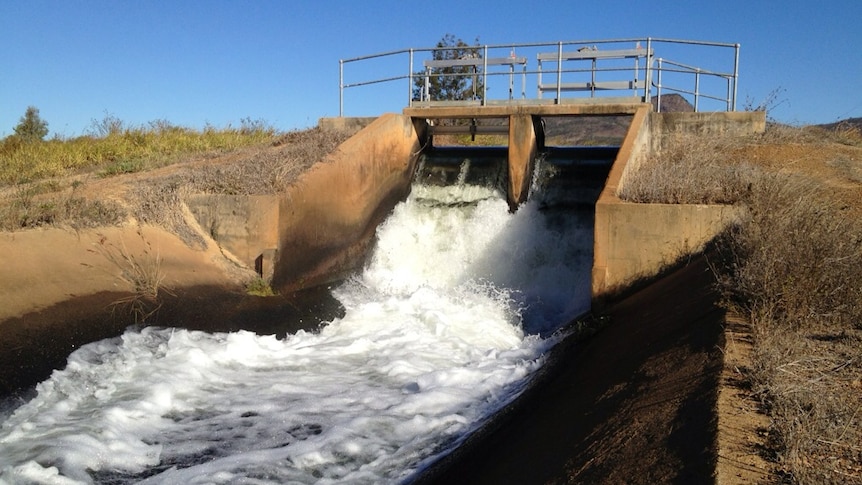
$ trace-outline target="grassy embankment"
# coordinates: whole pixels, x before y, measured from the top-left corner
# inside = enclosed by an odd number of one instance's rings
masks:
[[[176,208],[183,195],[189,193],[268,194],[277,193],[293,182],[298,175],[333,149],[345,138],[341,134],[321,132],[318,128],[281,134],[261,121],[246,121],[238,128],[196,130],[175,126],[163,121],[153,122],[145,127],[127,127],[119,120],[109,117],[96,125],[96,135],[23,144],[12,136],[0,141],[0,230],[14,230],[49,225],[67,225],[79,228],[120,224],[132,217],[140,222],[160,224],[183,233]],[[99,181],[126,174],[145,172],[168,166],[177,166],[170,174],[147,177],[119,197],[108,197],[89,189]],[[192,168],[184,168],[185,162],[198,160],[210,161]]]
[[[862,136],[858,127],[847,126],[829,131],[813,127],[799,128],[770,125],[765,134],[746,138],[678,138],[640,170],[620,195],[627,200],[643,202],[736,204],[744,209],[745,218],[717,239],[720,260],[712,262],[729,310],[748,318],[754,339],[753,367],[745,370],[753,394],[760,397],[764,410],[770,416],[769,447],[781,480],[793,483],[862,483],[862,280]]]
[[[174,126],[162,121],[150,123],[148,127],[125,127],[121,121],[109,116],[97,125],[96,135],[23,144],[12,136],[0,141],[0,232],[48,226],[70,227],[76,229],[121,225],[130,221],[161,226],[176,234],[191,247],[205,247],[205,241],[188,224],[182,209],[183,198],[191,193],[244,194],[273,194],[281,192],[303,172],[338,146],[347,137],[342,134],[312,129],[281,134],[264,123],[246,121],[238,128],[196,130]],[[159,256],[152,252],[140,255],[129,254],[123,249],[107,242],[99,251],[120,268],[137,290],[129,299],[132,307],[143,303],[158,308],[162,276]],[[248,283],[248,294],[267,296],[274,294],[266,281],[254,280]],[[134,307],[132,312],[142,320],[150,312]]]

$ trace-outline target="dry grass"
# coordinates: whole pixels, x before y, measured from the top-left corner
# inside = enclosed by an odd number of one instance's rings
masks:
[[[192,166],[182,163],[173,164],[167,174],[149,177],[133,182],[121,203],[89,191],[93,180],[110,172],[118,176],[121,171],[113,171],[117,166],[115,161],[90,167],[90,173],[66,178],[61,177],[39,178],[27,182],[19,181],[0,190],[0,230],[17,230],[43,226],[68,226],[76,228],[99,227],[119,224],[133,217],[139,222],[160,225],[176,233],[192,246],[203,246],[203,240],[186,224],[182,209],[183,198],[190,193],[211,193],[241,195],[279,193],[293,183],[299,175],[336,148],[347,136],[340,133],[312,129],[277,135],[270,133],[262,144],[254,133],[236,130],[236,136],[246,136],[245,141],[258,140],[255,146],[235,149],[226,155],[227,163],[213,156],[212,144],[201,143],[197,152],[184,151],[182,156],[174,154],[172,161],[205,160]],[[159,136],[173,138],[184,132],[177,133],[164,125],[158,130],[146,132],[147,144],[155,146],[169,145],[169,141],[158,141]],[[134,171],[160,168],[166,160],[157,156],[157,160],[144,159]],[[28,179],[36,176],[37,170],[9,178]],[[108,136],[118,137],[127,136],[128,132],[121,131]],[[80,141],[62,142],[76,146]],[[59,171],[47,170],[50,176]],[[97,157],[91,153],[83,158]]]
[[[273,146],[251,151],[245,156],[233,163],[225,165],[206,165],[183,175],[185,183],[189,184],[194,192],[240,195],[254,195],[275,194],[283,191],[295,181],[297,177],[338,147],[349,136],[344,133],[313,128],[308,130],[287,133],[274,141]]]
[[[288,133],[275,141],[274,146],[249,149],[229,163],[215,164],[205,164],[200,166],[180,168],[169,175],[151,178],[136,186],[131,197],[131,213],[138,221],[163,226],[179,236],[192,247],[204,247],[205,243],[199,234],[187,225],[182,208],[184,197],[191,193],[205,193],[239,195],[261,195],[281,193],[294,183],[300,175],[335,149],[346,139],[348,135],[316,129]]]
[[[781,480],[793,483],[862,483],[862,303],[862,190],[858,175],[862,165],[862,141],[858,129],[828,130],[772,125],[765,134],[744,139],[719,138],[710,140],[682,138],[670,142],[660,155],[644,164],[621,192],[623,198],[644,202],[695,203],[731,203],[746,208],[747,218],[718,238],[722,259],[714,265],[729,308],[748,316],[755,338],[754,362],[748,374],[754,392],[760,395],[771,420],[771,443]]]
[[[98,227],[118,224],[127,218],[127,212],[116,203],[106,200],[91,199],[80,194],[80,184],[74,184],[64,187],[55,182],[40,182],[38,183],[18,185],[0,195],[0,230],[15,230],[43,226],[66,225],[77,229],[91,227]]]
[[[621,198],[629,201],[647,203],[732,204],[739,201],[748,187],[748,182],[758,169],[744,160],[728,156],[729,145],[739,143],[727,138],[709,138],[690,136],[679,136],[666,145],[660,153],[640,166],[631,174],[627,176],[626,182],[619,192]]]
[[[105,236],[101,236],[93,251],[98,253],[112,263],[120,272],[120,278],[133,286],[133,291],[131,295],[116,301],[112,305],[115,310],[124,310],[133,316],[136,324],[143,324],[161,308],[160,296],[162,292],[171,293],[163,284],[164,274],[161,267],[162,259],[158,249],[154,249],[139,228],[137,232],[143,243],[143,249],[140,254],[136,254],[128,249],[124,241],[120,241],[119,245],[109,240]]]

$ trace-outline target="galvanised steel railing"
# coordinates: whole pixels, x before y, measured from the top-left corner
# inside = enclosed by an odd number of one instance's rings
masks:
[[[408,106],[415,107],[455,104],[464,105],[525,104],[557,104],[579,102],[610,102],[619,100],[621,93],[625,93],[624,100],[652,101],[654,89],[657,111],[661,111],[661,98],[664,92],[677,93],[691,99],[694,110],[699,111],[703,101],[722,103],[724,111],[736,111],[740,44],[645,37],[641,38],[572,41],[549,43],[531,43],[407,49],[339,60],[339,116],[344,116],[345,90],[377,84],[408,80]],[[450,76],[469,77],[474,90],[469,99],[455,101],[431,99],[431,80]],[[433,55],[438,51],[453,51],[459,49],[471,54],[456,59]],[[536,84],[536,97],[527,97],[528,77]],[[345,82],[345,66],[350,66],[355,73],[351,82]],[[666,52],[675,59],[654,56],[656,51]],[[529,58],[536,59],[536,69],[529,69]],[[515,77],[520,78],[520,93],[516,93]],[[490,96],[498,89],[505,92],[506,96]],[[372,63],[377,65],[370,71],[361,68]],[[406,56],[407,73],[402,72]],[[421,71],[416,69],[421,61]]]

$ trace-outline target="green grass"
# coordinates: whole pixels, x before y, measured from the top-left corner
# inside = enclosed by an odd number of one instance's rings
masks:
[[[259,277],[249,281],[246,285],[246,294],[254,296],[267,297],[276,295],[269,282],[263,278]]]
[[[261,122],[244,121],[240,128],[230,127],[219,129],[208,127],[203,130],[196,130],[172,125],[166,122],[155,122],[139,127],[123,127],[121,122],[114,121],[98,135],[89,135],[66,139],[55,138],[47,141],[27,143],[13,136],[8,137],[0,142],[0,186],[18,184],[76,173],[81,171],[94,170],[102,177],[147,170],[170,164],[189,154],[219,153],[250,146],[274,142],[279,135],[274,129]]]

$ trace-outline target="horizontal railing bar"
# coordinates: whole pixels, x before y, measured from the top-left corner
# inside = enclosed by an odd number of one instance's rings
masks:
[[[725,98],[721,98],[711,95],[701,93],[687,90],[680,88],[675,88],[663,85],[662,84],[661,89],[666,90],[672,91],[680,93],[689,94],[701,98],[705,98],[712,99],[718,101],[726,102],[728,100]]]
[[[406,79],[410,76],[398,76],[382,79],[369,81],[346,84],[343,85],[344,88],[355,87],[362,86],[387,82],[398,80]]]
[[[603,39],[602,40],[590,39],[553,42],[520,43],[473,45],[417,48],[395,50],[341,60],[345,63],[393,55],[422,52],[431,52],[439,50],[471,49],[480,50],[484,48],[490,49],[507,49],[523,47],[528,48],[563,45],[604,44],[613,43],[652,42],[685,44],[722,47],[736,47],[738,44],[709,41],[686,40],[678,39],[646,37],[635,37],[631,38]]]
[[[504,57],[498,58],[474,58],[462,59],[440,60],[428,60],[424,61],[425,67],[434,68],[439,68],[463,66],[472,66],[477,67],[485,65],[491,66],[506,65],[526,65],[527,61],[527,57],[516,57],[514,58]]]
[[[662,70],[666,72],[693,73],[707,74],[709,75],[725,77],[732,77],[733,73],[725,73],[716,71],[712,71],[672,61],[665,59],[661,59],[661,61],[664,65],[664,63],[683,68],[684,70],[667,69],[662,65]]]
[[[543,104],[574,101],[570,97],[563,99],[562,92],[610,90],[631,90],[645,102],[655,94],[660,95],[662,89],[694,96],[694,105],[697,110],[699,98],[724,101],[729,111],[736,110],[736,95],[738,86],[739,44],[709,41],[645,37],[631,37],[599,40],[592,39],[546,42],[445,46],[396,50],[340,60],[339,87],[339,115],[343,116],[344,89],[409,79],[409,106],[430,101],[429,80],[450,77],[472,77],[474,86],[479,86],[470,102],[485,105],[496,103],[529,102],[526,95],[527,75],[537,90],[532,93],[536,102]],[[655,57],[656,47],[663,44],[678,44],[733,48],[733,72],[700,68],[683,63]],[[344,64],[400,56],[409,60],[408,74],[348,83],[344,83]],[[490,76],[509,76],[508,101],[487,99]],[[662,73],[671,74],[694,75],[694,90],[670,88],[661,84]],[[724,79],[728,82],[726,98],[701,92],[701,76]],[[452,59],[427,59],[428,52],[435,56],[440,51],[461,54],[466,58]],[[472,72],[450,73],[433,72],[453,67],[473,67]],[[565,68],[563,60],[571,66],[592,62],[590,68]],[[596,80],[596,74],[628,72],[632,75],[605,75],[603,80]],[[520,99],[515,98],[515,78],[520,81]],[[538,65],[538,69],[528,69],[531,56]],[[593,75],[589,82],[581,82],[585,73]],[[707,82],[707,89],[713,92],[717,89],[712,82]],[[542,99],[542,95],[557,91],[550,99]],[[499,50],[507,50],[509,55],[499,56]],[[493,89],[496,94],[498,81],[494,81]],[[395,61],[391,60],[384,66],[392,66]],[[421,70],[413,70],[417,63]]]
[[[550,62],[576,60],[596,60],[629,59],[647,57],[646,49],[624,49],[622,50],[611,50],[607,51],[595,50],[591,50],[568,52],[550,52],[537,54],[537,59],[541,61]]]

